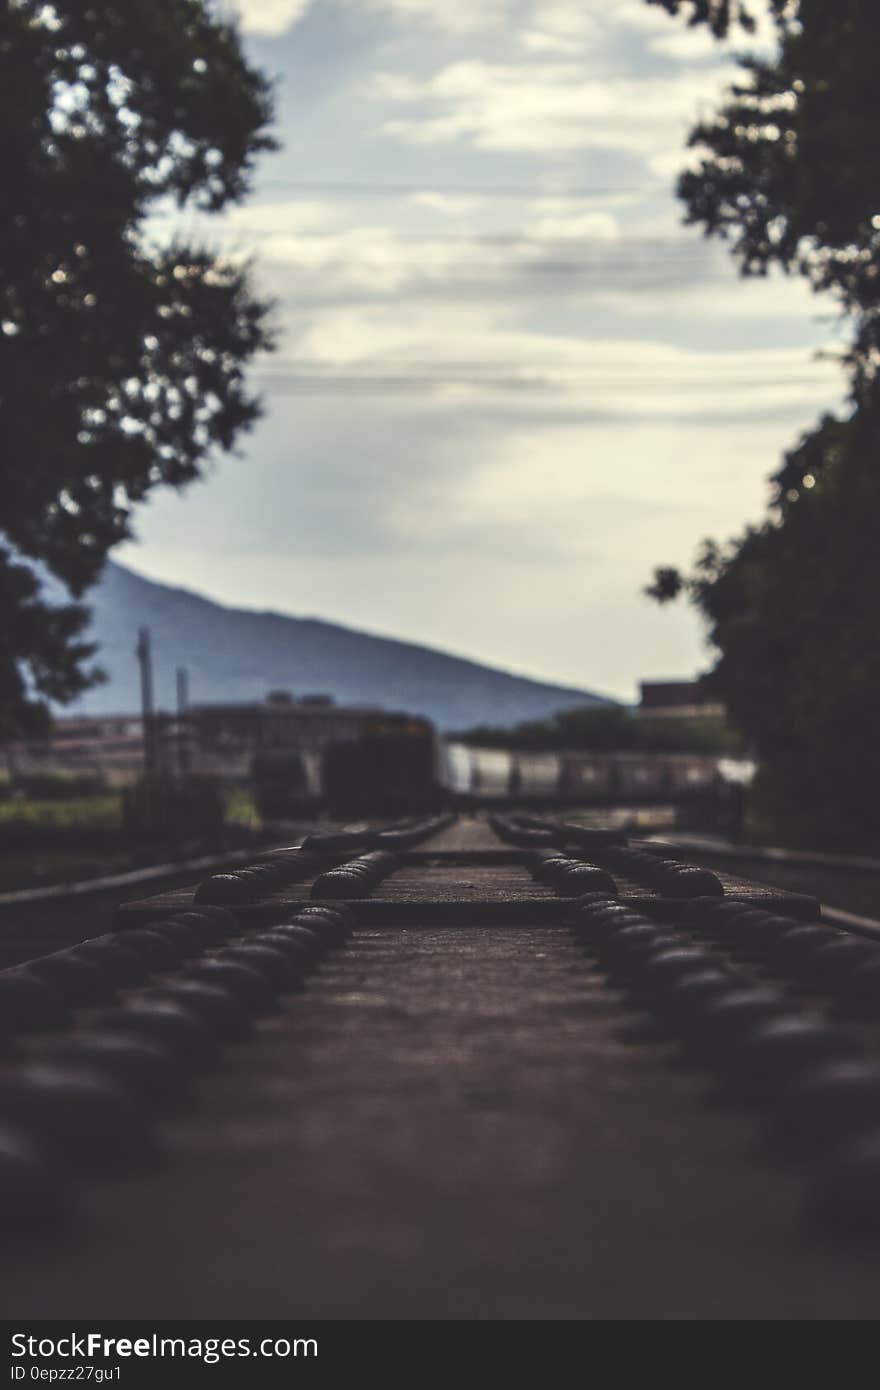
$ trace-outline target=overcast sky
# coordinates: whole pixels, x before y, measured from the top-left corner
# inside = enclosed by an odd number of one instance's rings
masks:
[[[698,620],[684,607],[660,610],[639,592],[657,563],[688,563],[703,536],[725,537],[761,514],[780,451],[843,393],[839,370],[814,354],[837,332],[830,309],[793,280],[742,282],[722,249],[683,226],[672,188],[692,120],[711,110],[731,69],[711,39],[634,0],[236,0],[250,56],[277,78],[279,153],[263,160],[253,199],[210,225],[211,244],[235,254],[256,252],[262,284],[277,296],[281,349],[256,371],[267,414],[241,451],[181,497],[159,496],[139,513],[139,542],[116,553],[142,573],[231,603],[319,617],[444,648],[528,674],[632,698],[638,679],[691,675],[708,662]]]

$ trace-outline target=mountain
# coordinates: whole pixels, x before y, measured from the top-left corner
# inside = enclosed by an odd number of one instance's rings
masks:
[[[110,680],[87,694],[74,709],[81,713],[131,712],[140,708],[139,672],[134,653],[138,627],[147,626],[151,631],[157,706],[173,708],[175,667],[187,666],[192,703],[260,700],[271,690],[286,689],[297,695],[328,692],[339,703],[370,704],[427,715],[443,730],[463,729],[479,724],[502,726],[547,716],[565,707],[612,703],[593,693],[539,682],[413,643],[375,636],[329,622],[225,606],[188,591],[148,580],[119,565],[109,562],[98,585],[86,596],[93,613],[92,635],[100,645],[98,659]]]

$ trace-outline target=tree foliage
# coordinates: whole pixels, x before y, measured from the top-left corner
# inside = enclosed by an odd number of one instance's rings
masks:
[[[88,611],[79,605],[50,605],[41,599],[39,579],[30,567],[14,561],[0,548],[0,744],[20,732],[39,731],[44,721],[44,709],[30,697],[34,687],[46,697],[64,703],[82,689],[81,663],[92,655],[94,647],[81,639],[88,620]]]
[[[258,416],[258,403],[246,387],[245,368],[256,351],[271,345],[267,304],[254,292],[248,267],[224,262],[199,244],[150,236],[146,219],[153,210],[179,207],[215,213],[246,194],[256,156],[270,147],[271,94],[264,77],[245,62],[234,28],[214,16],[204,0],[53,0],[8,0],[0,13],[0,169],[5,207],[0,226],[0,438],[2,442],[2,603],[7,636],[0,654],[0,699],[7,724],[34,715],[33,700],[70,698],[94,678],[84,664],[90,651],[78,638],[86,619],[79,604],[53,610],[24,580],[22,560],[39,561],[78,597],[97,576],[110,548],[131,534],[132,509],[156,486],[180,487],[197,478],[213,452],[228,450]]]
[[[637,717],[623,705],[579,707],[562,711],[549,719],[524,722],[512,729],[482,726],[457,735],[459,739],[475,746],[512,748],[534,751],[552,750],[609,752],[720,753],[736,754],[742,751],[741,739],[721,719],[713,717],[680,719]]]
[[[880,697],[880,560],[876,540],[880,518],[880,402],[876,369],[880,360],[880,180],[876,156],[880,136],[880,107],[876,93],[876,54],[880,31],[880,9],[868,0],[790,0],[763,6],[778,35],[773,57],[742,57],[741,74],[713,118],[699,124],[690,137],[699,162],[678,181],[688,220],[727,240],[745,275],[764,275],[774,268],[804,276],[815,290],[831,294],[852,328],[847,357],[852,409],[843,419],[825,415],[785,456],[773,479],[772,509],[766,521],[724,546],[707,541],[691,576],[659,569],[648,592],[662,602],[685,590],[703,614],[719,656],[710,680],[763,760],[776,811],[808,837],[870,838],[880,827],[876,790],[880,777],[880,747],[876,735],[876,711]],[[723,33],[742,18],[737,7],[648,0]]]

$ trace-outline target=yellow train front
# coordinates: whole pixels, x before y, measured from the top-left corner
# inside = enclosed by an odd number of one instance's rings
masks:
[[[400,814],[430,809],[438,800],[438,742],[435,727],[426,719],[416,716],[377,713],[375,717],[364,719],[356,739],[327,747],[324,751],[322,771],[324,801],[331,814],[341,816],[365,814]]]

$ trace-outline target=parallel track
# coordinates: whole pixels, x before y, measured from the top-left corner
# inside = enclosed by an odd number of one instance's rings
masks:
[[[221,1045],[214,1066],[203,1071],[190,1044],[168,1042],[179,1077],[198,1099],[155,1114],[147,1106],[130,1133],[99,1105],[79,1138],[78,1209],[66,1230],[0,1253],[7,1317],[205,1317],[514,1318],[875,1318],[880,1259],[842,1240],[844,1220],[880,1234],[880,1156],[854,1174],[827,1152],[844,1139],[839,1112],[823,1101],[790,1123],[790,1086],[830,1055],[880,1065],[880,1012],[843,1010],[847,991],[808,966],[816,943],[852,939],[815,922],[819,906],[722,875],[717,885],[608,842],[583,840],[555,867],[540,828],[467,818],[384,861],[368,846],[281,855],[269,871],[166,894],[119,911],[116,921],[122,946],[151,921],[174,957],[141,983],[123,986],[111,1021],[106,1004],[82,1001],[67,1031],[22,1036],[0,1075],[0,1087],[25,1061],[74,1056],[77,1042],[155,1004],[160,994],[249,959],[263,990],[226,970],[228,995],[250,1016],[254,1036],[234,1042],[204,1025]],[[297,917],[319,935],[321,951],[305,967],[284,932],[261,958],[252,947],[267,929]],[[605,877],[599,897],[581,904],[554,885],[594,862]],[[734,1032],[712,1003],[741,989],[762,991]],[[708,970],[722,977],[721,992],[692,1008],[678,983]],[[235,917],[160,921],[226,893]],[[328,874],[347,895],[352,934],[317,881]],[[792,1065],[786,1030],[791,1019],[798,1049]],[[393,902],[397,920],[380,920]],[[64,1159],[74,1170],[74,1140]]]
[[[32,889],[24,889],[0,895],[0,970],[109,930],[117,907],[136,893],[146,891],[159,892],[190,884],[195,876],[236,867],[251,861],[259,851],[253,846],[245,850],[231,850],[221,854],[153,865],[119,874]]]
[[[711,837],[674,832],[667,838],[696,861],[715,867],[741,873],[758,882],[792,891],[808,891],[816,893],[823,901],[823,916],[853,929],[880,934],[880,859],[871,857],[795,851],[785,849],[743,845]]]

